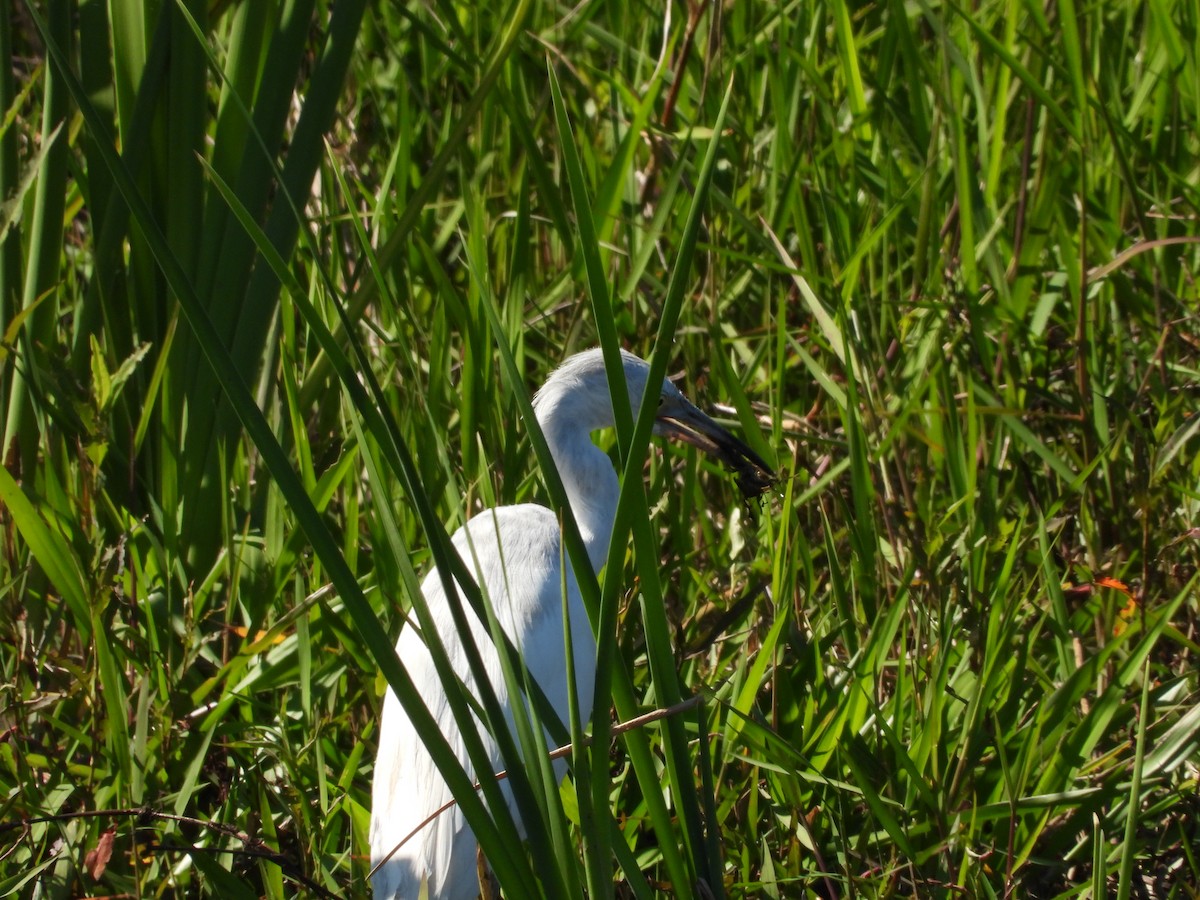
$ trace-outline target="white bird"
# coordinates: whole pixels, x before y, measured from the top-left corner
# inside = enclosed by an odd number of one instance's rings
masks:
[[[397,845],[452,796],[393,691],[389,687],[384,702],[374,778],[370,836],[375,900],[409,900],[417,897],[425,879],[430,900],[473,900],[479,893],[476,840],[458,806],[447,809],[396,849]],[[491,509],[475,516],[452,536],[452,544],[488,595],[500,623],[561,720],[568,719],[567,665],[564,645],[561,535],[555,513],[542,505],[522,504]],[[594,570],[599,571],[607,557],[620,483],[609,458],[591,441],[590,432],[615,425],[602,351],[594,349],[572,356],[549,377],[533,401],[536,416],[559,473]],[[671,382],[663,380],[654,427],[657,435],[681,439],[721,458],[736,470],[744,492],[758,496],[772,483],[771,469],[757,455],[689,402]],[[478,780],[466,756],[462,736],[450,710],[427,649],[416,629],[404,627],[395,650],[469,776]],[[590,720],[595,670],[595,644],[578,585],[568,560],[565,585],[581,721]],[[421,589],[452,665],[472,693],[475,688],[437,571],[426,576]],[[485,625],[468,610],[474,638],[501,706],[509,711],[510,703],[496,650]],[[650,368],[640,357],[621,351],[632,412],[636,418]],[[495,741],[481,729],[496,772],[504,767]],[[560,780],[565,772],[565,761],[558,760],[554,769]]]

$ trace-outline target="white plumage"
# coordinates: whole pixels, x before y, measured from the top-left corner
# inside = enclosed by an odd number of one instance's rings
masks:
[[[373,787],[371,846],[373,866],[395,850],[372,877],[376,900],[417,898],[423,878],[428,880],[430,900],[472,900],[479,894],[475,838],[457,806],[450,807],[395,851],[396,845],[452,797],[394,693],[389,689],[384,701]],[[522,504],[483,511],[453,535],[452,544],[488,595],[502,627],[523,656],[531,674],[565,723],[569,709],[562,609],[561,537],[554,512],[539,505]],[[598,570],[606,559],[620,486],[608,456],[592,443],[591,432],[615,424],[601,350],[593,349],[571,357],[549,377],[533,401],[537,418],[552,453],[594,569]],[[740,478],[760,493],[770,481],[770,470],[756,455],[692,405],[669,381],[662,382],[654,432],[688,441],[722,458],[739,470]],[[404,628],[396,651],[450,744],[474,779],[461,738],[425,645],[415,629]],[[595,645],[577,583],[569,564],[565,579],[581,718],[590,719],[594,678]],[[421,588],[453,666],[471,691],[475,689],[437,572],[430,572]],[[469,612],[475,641],[499,701],[506,710],[511,709],[498,657],[485,625]],[[649,371],[648,364],[630,353],[621,354],[632,410],[636,418]],[[495,771],[504,767],[494,740],[483,734]],[[556,761],[555,772],[562,778],[566,763]]]

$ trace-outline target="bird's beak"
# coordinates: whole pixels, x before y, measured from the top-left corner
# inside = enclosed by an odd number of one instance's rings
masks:
[[[718,459],[735,472],[739,487],[747,499],[761,496],[775,481],[773,470],[761,457],[687,400],[679,397],[679,401],[660,408],[655,425],[656,434],[687,442]]]

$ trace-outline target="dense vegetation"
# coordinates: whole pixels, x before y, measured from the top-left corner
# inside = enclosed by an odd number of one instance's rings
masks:
[[[640,473],[618,538],[630,553],[602,576],[602,651],[614,664],[597,703],[620,717],[676,706],[650,723],[582,748],[561,795],[534,764],[524,788],[548,844],[518,847],[512,828],[476,829],[511,897],[583,891],[641,897],[1192,896],[1200,879],[1200,415],[1200,13],[1192,0],[935,3],[456,3],[22,0],[0,7],[0,312],[4,463],[0,470],[0,896],[364,896],[369,790],[383,677],[402,682],[389,646],[447,529],[492,502],[549,501],[523,416],[530,390],[567,353],[602,341],[666,355],[683,388],[779,465],[780,482],[760,506],[742,504],[732,478],[691,452],[607,442]]]

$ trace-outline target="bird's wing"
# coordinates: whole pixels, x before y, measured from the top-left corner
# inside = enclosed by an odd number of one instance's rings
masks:
[[[568,691],[563,619],[564,597],[570,615],[581,718],[586,722],[590,716],[594,683],[595,643],[573,571],[561,548],[558,521],[549,509],[534,505],[522,505],[487,511],[470,522],[470,537],[482,570],[482,584],[486,587],[501,625],[524,658],[526,666],[565,726],[568,722]],[[504,684],[499,662],[493,651],[488,657],[489,676],[498,689]],[[481,624],[476,634],[477,644],[490,643]],[[494,515],[495,528],[488,528],[486,522]],[[472,557],[462,552],[469,565]]]
[[[565,723],[567,714],[562,608],[563,584],[557,520],[549,510],[534,505],[486,510],[453,536],[454,546],[487,593],[502,627],[525,656],[527,667]],[[451,797],[450,792],[390,688],[385,698],[374,781],[371,838],[373,862],[381,859]],[[416,897],[423,873],[429,877],[430,897],[476,896],[475,839],[456,805],[419,830],[375,875],[375,897]],[[425,644],[415,628],[403,629],[396,651],[457,757],[467,763],[464,742]],[[475,686],[438,573],[430,572],[421,588],[454,669],[473,692]],[[581,705],[585,720],[590,713],[594,665],[594,641],[578,600],[578,588],[572,575],[565,580],[572,599],[572,621]],[[497,654],[484,625],[468,608],[467,614],[488,678],[506,709],[509,701]],[[494,741],[481,729],[494,771],[504,767]]]

